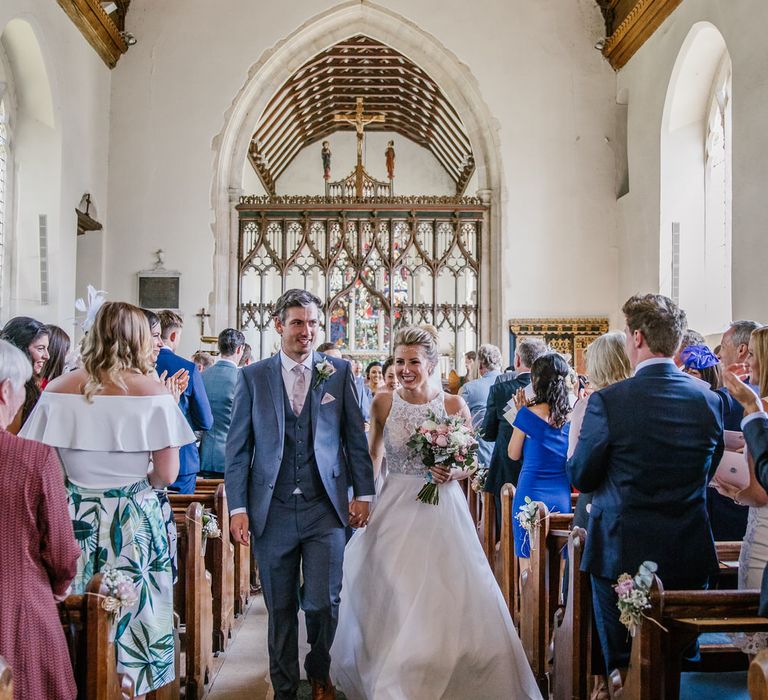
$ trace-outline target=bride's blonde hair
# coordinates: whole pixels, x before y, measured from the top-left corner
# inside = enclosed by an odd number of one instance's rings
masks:
[[[148,322],[144,313],[138,307],[122,302],[105,302],[97,313],[94,323],[84,340],[82,354],[83,367],[88,375],[84,390],[85,397],[90,401],[93,395],[100,391],[106,382],[113,383],[127,392],[127,387],[120,373],[125,371],[145,375],[150,374],[153,368],[151,335]]]
[[[438,338],[438,331],[434,326],[426,324],[422,326],[413,326],[400,329],[396,334],[393,346],[393,354],[398,346],[420,346],[424,351],[428,361],[435,367],[439,361]]]

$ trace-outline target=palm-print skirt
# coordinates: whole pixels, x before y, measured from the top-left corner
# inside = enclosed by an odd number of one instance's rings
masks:
[[[84,488],[67,481],[70,514],[72,518],[75,536],[82,550],[72,588],[73,593],[80,594],[84,592],[89,580],[106,566],[120,570],[132,578],[137,590],[138,604],[120,610],[115,630],[115,642],[118,672],[126,674],[133,679],[136,696],[170,683],[175,678],[173,623],[173,582],[167,535],[159,501],[147,479],[127,486],[105,490]]]

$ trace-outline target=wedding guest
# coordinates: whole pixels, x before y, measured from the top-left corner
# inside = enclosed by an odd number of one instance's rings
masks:
[[[342,354],[336,344],[330,342],[326,342],[318,346],[317,351],[331,357],[342,359]]]
[[[489,469],[484,490],[495,495],[497,530],[500,529],[501,508],[500,493],[505,482],[517,485],[522,462],[511,460],[508,455],[508,445],[512,435],[512,424],[505,417],[518,390],[530,385],[530,367],[536,359],[547,352],[547,346],[542,339],[526,338],[517,343],[514,356],[514,372],[504,374],[497,377],[489,392],[482,429],[484,440],[495,442],[491,457]]]
[[[721,403],[716,393],[682,375],[673,360],[686,326],[686,314],[671,300],[661,295],[632,296],[623,306],[627,354],[635,372],[634,376],[591,394],[575,452],[566,467],[573,486],[584,492],[593,492],[582,570],[591,573],[594,614],[607,671],[628,666],[631,639],[620,622],[614,585],[622,572],[634,575],[643,561],[655,561],[666,590],[703,588],[719,569],[706,509],[706,487],[723,452]]]
[[[462,379],[462,385],[479,377],[478,356],[475,351],[469,351],[464,354],[465,374]]]
[[[724,384],[734,399],[739,402],[743,409],[744,415],[741,425],[756,477],[764,489],[768,490],[768,415],[765,404],[748,384],[744,384],[738,375],[726,369],[724,373]],[[761,584],[761,596],[759,614],[763,616],[768,615],[768,567],[763,572]]]
[[[239,365],[240,368],[246,367],[250,365],[252,361],[252,348],[249,343],[244,343],[243,348],[243,353]]]
[[[690,346],[706,346],[706,341],[703,335],[692,329],[687,329],[683,335],[680,346],[675,354],[674,359],[676,366],[682,369],[683,365],[683,361],[681,357],[682,350]]]
[[[536,359],[531,368],[531,380],[534,396],[530,403],[526,398],[524,388],[519,389],[514,400],[518,409],[513,425],[513,433],[508,446],[508,457],[514,461],[523,460],[513,504],[513,513],[517,514],[527,498],[544,503],[550,512],[571,513],[571,488],[565,469],[567,455],[570,409],[567,383],[570,367],[559,353],[547,353]],[[530,551],[529,537],[518,520],[513,519],[515,552],[523,568],[527,568]]]
[[[142,308],[141,310],[146,318],[150,328],[150,334],[152,349],[152,357],[153,365],[157,361],[160,351],[164,346],[162,338],[162,330],[159,316],[151,310]]]
[[[376,395],[377,391],[383,387],[383,380],[382,363],[378,361],[373,361],[368,364],[365,371],[366,385],[366,389],[371,399]]]
[[[396,373],[394,361],[394,356],[390,356],[385,361],[382,367],[382,371],[384,384],[384,390],[391,392],[395,391],[400,388]]]
[[[202,381],[211,407],[213,422],[211,429],[203,433],[200,446],[200,475],[204,478],[223,478],[225,469],[225,449],[231,421],[231,414],[236,382],[238,377],[238,367],[242,354],[245,338],[242,332],[233,328],[227,328],[218,335],[219,360],[202,373]]]
[[[748,519],[739,559],[739,588],[758,588],[761,584],[763,573],[768,563],[768,494],[760,484],[755,467],[754,456],[747,454],[750,480],[747,487],[743,489],[717,482],[716,487],[721,494],[731,498],[738,503],[748,507]],[[758,388],[759,396],[768,397],[768,326],[753,330],[749,341],[746,362],[746,371]]]
[[[745,535],[748,516],[748,507],[739,504],[717,492],[713,487],[708,492],[708,510],[715,541],[740,541]],[[724,369],[738,366],[743,379],[748,382],[750,381],[745,372],[744,366],[747,359],[750,336],[754,330],[760,327],[760,323],[750,320],[738,320],[731,323],[722,336],[719,353],[721,365]],[[723,402],[723,426],[725,430],[741,431],[740,425],[743,414],[743,410],[739,403],[732,398],[727,388],[723,387],[718,392]]]
[[[367,389],[365,377],[359,373],[360,367],[360,363],[350,355],[342,355],[342,359],[350,362],[352,372],[353,382],[356,390],[364,420],[364,424],[367,430],[369,425],[372,396]]]
[[[26,355],[32,366],[32,375],[25,383],[25,400],[18,412],[7,428],[8,432],[17,434],[31,413],[41,394],[40,384],[45,364],[49,358],[48,350],[49,334],[47,327],[36,319],[20,316],[9,320],[0,332],[0,338],[13,344]]]
[[[209,352],[198,350],[193,355],[191,359],[195,364],[199,372],[201,373],[214,365],[214,360]]]
[[[157,372],[162,376],[163,372],[167,372],[167,376],[171,376],[181,369],[185,369],[189,374],[188,384],[179,401],[179,406],[193,431],[202,431],[209,430],[213,423],[213,417],[200,373],[195,364],[175,354],[180,342],[183,325],[182,319],[174,311],[160,311],[161,332],[164,347],[160,350],[156,363]],[[189,444],[181,447],[178,479],[170,486],[171,490],[189,494],[194,492],[196,476],[200,468],[199,453],[195,444]]]
[[[574,407],[571,416],[571,424],[569,433],[568,458],[572,456],[576,449],[583,420],[591,393],[629,378],[632,372],[625,348],[625,335],[621,332],[610,332],[601,336],[591,343],[586,350],[585,355],[589,385],[582,393]],[[574,516],[574,526],[587,527],[587,510],[592,498],[592,494],[584,493],[579,496]]]
[[[24,436],[56,447],[65,470],[70,514],[81,549],[72,593],[83,593],[91,577],[107,566],[123,571],[133,580],[138,598],[146,603],[124,609],[116,627],[117,670],[133,679],[137,699],[175,679],[174,656],[168,650],[173,633],[173,596],[171,564],[160,505],[153,488],[161,488],[175,480],[179,466],[179,446],[193,442],[195,437],[166,387],[151,376],[152,356],[149,326],[140,308],[121,302],[105,302],[98,312],[82,348],[83,368],[63,375],[49,384],[24,429]]]
[[[31,365],[23,353],[7,341],[0,340],[0,493],[5,494],[2,521],[5,535],[0,542],[0,653],[14,670],[14,698],[55,698],[59,700],[74,700],[77,692],[66,641],[56,607],[56,600],[64,597],[75,574],[80,553],[70,521],[60,464],[54,450],[42,444],[14,436],[5,430],[25,400],[25,383],[32,375]]]
[[[485,344],[478,349],[477,356],[479,378],[468,382],[461,387],[459,395],[463,397],[469,408],[473,426],[476,430],[481,431],[486,412],[488,396],[492,386],[501,373],[501,351],[495,345]],[[486,468],[490,465],[493,448],[493,442],[479,438],[478,457],[479,463]]]
[[[62,328],[50,324],[46,326],[49,337],[48,351],[49,357],[44,366],[42,371],[40,387],[42,391],[48,383],[59,376],[64,373],[66,360],[70,350],[71,340],[68,334]]]
[[[714,391],[722,387],[722,372],[720,362],[715,354],[705,344],[685,346],[680,352],[681,368],[683,372],[704,381],[708,383]]]

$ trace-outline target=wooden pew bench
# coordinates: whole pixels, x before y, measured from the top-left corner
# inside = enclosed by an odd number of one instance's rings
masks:
[[[641,622],[632,643],[631,659],[626,678],[622,679],[617,669],[610,674],[609,687],[612,698],[627,700],[676,700],[679,696],[683,652],[702,634],[725,632],[741,632],[748,633],[768,631],[768,618],[758,617],[759,591],[698,590],[688,591],[665,591],[659,578],[655,576],[650,595],[651,608],[646,612],[648,619]],[[712,673],[714,685],[718,678]]]
[[[173,510],[178,532],[178,580],[174,590],[174,605],[182,623],[181,636],[185,651],[184,673],[185,699],[190,700],[201,700],[213,666],[213,625],[211,577],[205,568],[205,562],[202,551],[202,519],[203,509],[200,503],[192,502],[184,509],[174,505]]]
[[[71,595],[58,604],[59,615],[68,644],[79,695],[90,700],[127,700],[134,695],[133,681],[127,676],[117,672],[115,647],[111,637],[112,619],[103,606],[103,601],[110,591],[102,582],[102,574],[97,574],[90,581],[84,595]]]
[[[250,546],[232,540],[231,533],[227,532],[225,536],[228,537],[234,549],[234,612],[235,616],[243,614],[249,601],[251,593],[251,555]],[[219,486],[224,484],[224,479],[198,479],[196,483],[196,493],[216,492]]]
[[[212,577],[213,613],[213,650],[217,653],[225,650],[230,637],[234,616],[234,548],[230,541],[229,530],[229,516],[224,484],[220,483],[213,490],[197,491],[193,494],[168,494],[173,510],[185,510],[192,503],[198,503],[217,517],[221,532],[221,538],[208,538],[205,549],[205,564]]]

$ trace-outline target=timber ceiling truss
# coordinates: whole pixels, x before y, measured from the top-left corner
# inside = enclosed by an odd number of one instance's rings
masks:
[[[395,132],[431,151],[456,184],[457,195],[463,193],[475,167],[470,141],[459,116],[435,81],[410,60],[390,47],[360,34],[343,41],[322,52],[306,63],[286,82],[266,107],[253,136],[249,151],[249,159],[269,194],[276,194],[275,183],[301,150],[338,130],[354,130],[353,126],[334,121],[334,114],[354,112],[357,98],[363,98],[366,112],[384,114],[385,122],[366,125],[366,131],[388,131]]]

